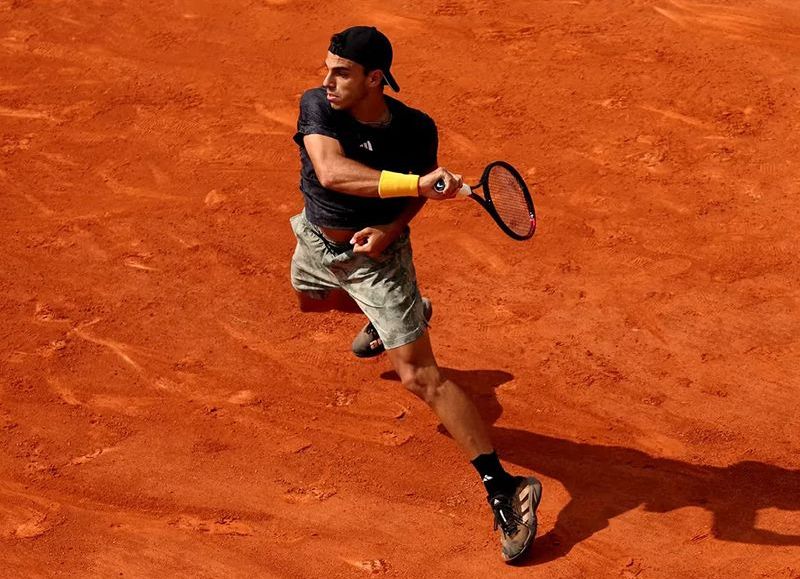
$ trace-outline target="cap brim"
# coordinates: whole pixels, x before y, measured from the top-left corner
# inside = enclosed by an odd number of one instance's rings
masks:
[[[390,71],[383,71],[385,81],[395,92],[399,92],[400,90],[399,86],[396,81],[392,75]]]

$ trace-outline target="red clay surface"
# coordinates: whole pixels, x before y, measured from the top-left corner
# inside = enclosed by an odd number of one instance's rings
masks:
[[[800,8],[795,1],[589,0],[491,2],[487,0],[326,3],[304,0],[35,2],[1,0],[0,5],[0,300],[0,558],[3,576],[162,577],[800,577],[800,455],[798,405],[800,326],[798,244]],[[484,163],[500,157],[517,165],[533,185],[540,221],[533,242],[507,241],[473,202],[430,203],[413,227],[420,284],[436,305],[432,336],[441,365],[475,395],[510,470],[540,475],[546,486],[535,553],[522,570],[504,567],[479,481],[434,417],[393,378],[387,360],[356,361],[348,347],[363,318],[338,314],[304,315],[297,311],[287,276],[293,240],[287,219],[300,209],[297,150],[290,141],[301,91],[317,84],[330,32],[372,22],[393,38],[401,98],[433,115],[441,130],[440,163],[476,180]]]

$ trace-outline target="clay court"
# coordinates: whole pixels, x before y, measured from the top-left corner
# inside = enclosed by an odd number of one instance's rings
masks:
[[[797,196],[800,185],[800,5],[793,0],[462,0],[338,3],[286,0],[72,2],[0,0],[0,313],[0,575],[7,577],[612,577],[800,577],[800,365],[800,224]],[[287,273],[295,241],[287,220],[302,208],[297,147],[292,142],[300,93],[320,82],[329,34],[352,24],[375,24],[393,40],[400,98],[438,121],[440,163],[476,182],[485,163],[502,158],[518,167],[532,188],[539,220],[533,241],[513,242],[471,201],[430,202],[412,226],[420,287],[436,306],[431,335],[440,365],[474,396],[508,469],[543,479],[538,541],[522,569],[504,566],[481,484],[474,471],[425,405],[402,388],[386,357],[357,361],[348,350],[362,316],[299,313]]]

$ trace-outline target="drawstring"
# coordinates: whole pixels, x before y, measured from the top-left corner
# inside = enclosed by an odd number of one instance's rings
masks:
[[[308,222],[312,231],[323,243],[330,252],[338,255],[345,252],[353,249],[353,244],[347,243],[337,243],[326,238],[318,228],[309,222]]]

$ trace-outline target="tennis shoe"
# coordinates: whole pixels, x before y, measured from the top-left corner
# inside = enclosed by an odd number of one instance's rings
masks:
[[[358,358],[367,358],[377,356],[385,351],[383,343],[372,323],[367,323],[355,338],[352,344],[352,351]],[[423,310],[426,322],[430,320],[433,312],[431,302],[427,297],[422,297],[423,306]]]
[[[501,530],[502,555],[505,561],[510,564],[516,562],[526,554],[535,537],[537,529],[537,519],[536,510],[541,499],[542,489],[541,482],[533,477],[517,477],[518,484],[512,494],[496,494],[487,498],[494,515],[494,528]]]

